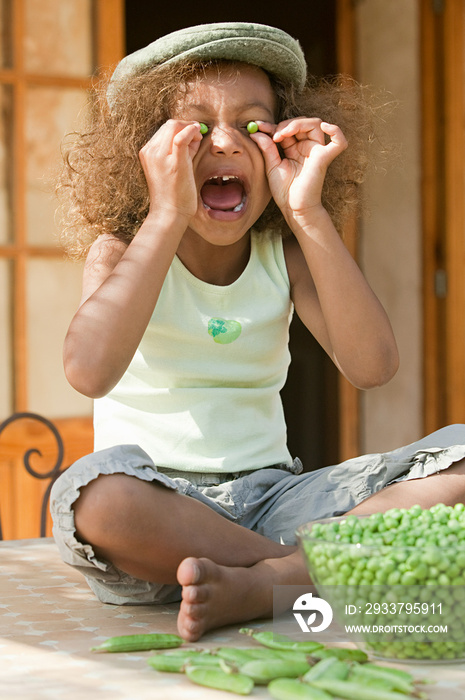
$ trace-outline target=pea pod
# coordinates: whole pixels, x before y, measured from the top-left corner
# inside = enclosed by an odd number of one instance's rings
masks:
[[[183,673],[187,664],[200,666],[219,667],[222,660],[212,655],[201,651],[186,651],[182,653],[172,654],[167,653],[163,654],[158,654],[147,659],[147,663],[156,670],[166,672]]]
[[[172,656],[182,656],[186,654],[195,654],[195,655],[199,654],[206,655],[211,653],[210,650],[206,649],[190,647],[178,648],[173,647],[165,651],[162,650],[158,653],[164,653],[168,654]]]
[[[320,678],[336,678],[342,680],[346,679],[348,677],[350,669],[347,663],[340,661],[334,657],[329,657],[320,661],[311,668],[303,677],[304,682],[310,683]]]
[[[375,700],[402,700],[406,700],[406,694],[392,690],[388,690],[381,688],[374,689],[364,684],[355,681],[334,679],[323,678],[312,681],[315,686],[326,691],[332,695],[345,700]]]
[[[333,696],[320,689],[301,682],[295,679],[282,678],[271,681],[267,688],[268,692],[273,699],[277,700],[333,700]]]
[[[249,661],[240,667],[240,673],[252,678],[255,683],[262,685],[267,684],[272,680],[279,678],[297,678],[303,675],[309,669],[309,665],[306,661],[302,662],[296,661],[289,661],[282,659],[274,659],[269,661],[256,659],[256,660]]]
[[[354,666],[351,671],[350,679],[356,681],[367,684],[371,681],[381,681],[389,685],[390,689],[399,691],[407,694],[412,693],[415,689],[412,676],[407,679],[395,674],[390,673],[390,671],[378,666],[373,665],[367,668],[363,665],[359,666]],[[408,676],[411,674],[405,674]]]
[[[221,647],[216,650],[215,654],[237,665],[244,663],[248,660],[259,659],[268,660],[277,659],[281,659],[304,662],[307,662],[308,655],[304,652],[289,650],[278,650],[267,648],[258,647],[248,648],[243,648]]]
[[[405,691],[394,688],[392,684],[388,679],[376,677],[368,677],[370,678],[354,676],[356,677],[349,679],[359,683],[363,683],[364,687],[373,689],[373,691],[377,690],[392,691],[396,691],[400,692],[405,693]],[[410,691],[405,694],[411,698]],[[414,688],[410,689],[414,691]]]
[[[187,666],[185,670],[186,674],[190,680],[196,684],[203,686],[226,691],[242,695],[249,695],[254,687],[254,683],[252,679],[242,674],[236,673],[228,673],[220,669],[194,666]]]
[[[306,641],[298,642],[285,635],[274,633],[270,631],[259,632],[249,628],[241,628],[238,632],[250,636],[262,645],[273,649],[282,650],[292,650],[305,652],[310,654],[319,649],[323,648],[323,645],[317,642],[311,641]]]
[[[369,662],[363,666],[369,669],[373,669],[379,671],[381,671],[386,674],[392,675],[398,678],[400,678],[408,682],[413,682],[413,676],[408,672],[397,668],[380,666],[377,664]]]
[[[286,660],[301,661],[305,661],[310,664],[309,659],[310,656],[307,652],[295,650],[278,650],[266,648],[262,649],[257,647],[257,651],[259,651],[273,654],[275,658],[281,658]],[[266,658],[263,654],[262,658]]]
[[[215,650],[215,655],[237,666],[239,666],[247,662],[256,658],[253,654],[253,650],[239,648],[227,647],[222,647]]]
[[[109,638],[99,645],[90,649],[91,651],[104,652],[128,652],[171,648],[178,647],[183,643],[183,639],[176,635],[155,633],[153,634],[143,634],[116,636]]]
[[[368,655],[360,649],[356,649],[340,647],[327,647],[325,648],[319,649],[312,653],[312,656],[319,659],[324,659],[330,657],[335,657],[340,660],[354,661],[357,662],[362,663],[368,660]]]

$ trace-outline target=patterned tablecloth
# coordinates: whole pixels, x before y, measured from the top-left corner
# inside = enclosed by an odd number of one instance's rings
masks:
[[[88,649],[113,635],[147,632],[176,633],[177,606],[112,606],[99,603],[90,591],[81,575],[61,562],[52,539],[8,541],[0,543],[0,698],[7,700],[17,699],[78,700],[140,700],[158,698],[162,700],[224,700],[234,697],[229,693],[212,690],[193,685],[182,675],[155,672],[145,661],[151,653],[95,654]],[[420,677],[428,677],[436,682],[426,687],[430,700],[465,700],[465,664],[445,664],[432,666],[404,666]],[[228,627],[208,634],[194,647],[245,646],[251,641],[238,634],[238,627]],[[266,688],[255,688],[251,697],[269,698]]]

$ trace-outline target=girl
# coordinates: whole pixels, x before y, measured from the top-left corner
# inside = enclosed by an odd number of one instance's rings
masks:
[[[349,512],[364,513],[417,503],[427,507],[439,501],[454,503],[464,497],[464,428],[448,428],[416,444],[385,455],[371,455],[307,474],[287,450],[285,425],[279,396],[289,364],[288,328],[294,309],[343,373],[354,385],[365,389],[384,384],[395,374],[398,362],[396,345],[387,316],[337,233],[347,204],[356,204],[356,188],[365,165],[369,114],[355,85],[307,86],[305,61],[299,43],[280,30],[262,25],[231,23],[195,27],[166,36],[123,60],[113,75],[97,122],[69,151],[63,187],[69,193],[68,236],[77,250],[87,252],[81,304],[71,323],[64,346],[65,371],[72,386],[95,399],[95,452],[72,466],[55,484],[51,500],[55,537],[65,561],[82,570],[100,600],[115,603],[181,602],[177,628],[186,640],[195,641],[209,628],[272,614],[272,585],[307,584],[309,579],[293,535],[298,525],[310,520]]]

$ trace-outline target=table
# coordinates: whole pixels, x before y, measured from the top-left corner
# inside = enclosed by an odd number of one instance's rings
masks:
[[[63,563],[52,539],[0,541],[0,698],[31,700],[141,700],[158,698],[165,700],[228,700],[240,696],[192,685],[184,675],[159,673],[149,667],[145,661],[152,652],[113,654],[95,654],[88,650],[110,636],[146,632],[176,633],[176,620],[178,605],[154,606],[114,606],[97,602],[81,574]],[[419,676],[435,679],[435,685],[426,687],[430,700],[465,700],[465,664],[443,664],[436,666],[404,666]],[[240,626],[231,626],[208,633],[198,644],[188,646],[207,648],[222,646],[248,646],[251,642],[238,632]],[[251,697],[264,698],[270,697],[265,688],[255,688]],[[262,621],[261,625],[266,628],[271,622]]]

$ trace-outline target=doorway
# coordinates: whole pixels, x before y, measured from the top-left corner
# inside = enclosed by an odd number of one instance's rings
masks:
[[[136,3],[126,3],[126,53],[133,52],[167,33],[193,25],[212,22],[235,21],[254,22],[276,26],[298,39],[306,55],[309,72],[317,77],[337,73],[336,20],[336,0],[313,0],[310,12],[308,3],[298,2],[288,6],[285,13],[279,4],[271,4],[262,0],[256,0],[248,10],[242,10],[236,6],[227,7],[223,4],[207,7],[182,0],[177,4],[176,12],[162,12],[159,5],[147,0],[142,0]],[[339,461],[339,427],[338,404],[339,394],[338,373],[333,364],[296,315],[291,323],[290,348],[292,359],[286,384],[282,392],[282,396],[288,429],[288,443],[291,454],[301,458],[306,472]]]

